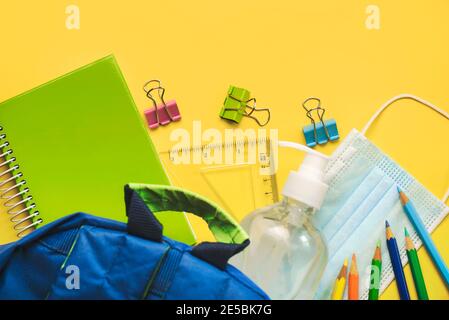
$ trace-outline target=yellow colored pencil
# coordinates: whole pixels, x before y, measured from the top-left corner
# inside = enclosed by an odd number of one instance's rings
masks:
[[[331,300],[342,300],[343,298],[344,293],[346,284],[348,262],[346,258],[344,262],[344,263],[336,280],[335,283],[331,298],[333,299]]]

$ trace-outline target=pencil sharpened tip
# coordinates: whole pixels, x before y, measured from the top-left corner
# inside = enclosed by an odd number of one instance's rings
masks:
[[[379,239],[376,244],[376,247],[380,248],[381,246],[381,240]]]
[[[379,240],[377,245],[375,251],[373,259],[376,260],[382,261],[381,260],[381,251],[380,240]]]
[[[400,201],[403,206],[405,206],[408,202],[409,200],[405,193],[402,191],[400,191],[399,194]]]
[[[348,259],[345,259],[344,262],[343,266],[347,266],[348,264]]]
[[[408,231],[406,227],[404,227],[404,232],[406,237],[410,237]]]
[[[391,226],[390,225],[388,221],[386,219],[385,224],[386,229],[387,228]]]
[[[398,186],[397,185],[397,190],[400,194],[402,191],[402,189]]]

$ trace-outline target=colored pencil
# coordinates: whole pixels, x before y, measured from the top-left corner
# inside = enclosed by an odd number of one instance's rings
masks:
[[[405,232],[406,250],[414,282],[417,294],[419,300],[429,300],[428,294],[427,292],[425,283],[421,268],[416,249],[414,245],[406,228],[404,228]]]
[[[404,210],[409,219],[420,238],[438,270],[440,274],[445,282],[446,285],[449,289],[449,270],[431,238],[430,235],[426,229],[423,222],[418,213],[411,202],[402,190],[398,188],[400,199]]]
[[[371,300],[378,300],[379,294],[381,275],[382,260],[381,255],[381,245],[380,240],[379,240],[376,246],[375,252],[372,260],[371,267],[371,273],[369,293],[368,299]]]
[[[348,300],[359,300],[359,274],[357,268],[356,257],[353,253],[352,258],[351,265],[349,273],[348,282]]]
[[[342,300],[344,294],[346,282],[347,272],[347,268],[348,262],[346,258],[339,274],[336,279],[334,287],[332,294],[332,300]]]
[[[392,265],[401,301],[402,300],[410,300],[410,297],[405,277],[403,270],[399,251],[396,240],[389,225],[388,221],[385,222],[386,227],[386,231],[387,247],[389,252],[390,258]]]

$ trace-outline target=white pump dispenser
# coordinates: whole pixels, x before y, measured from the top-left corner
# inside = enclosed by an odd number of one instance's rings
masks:
[[[316,211],[320,208],[328,188],[324,180],[324,171],[329,159],[329,157],[305,146],[296,143],[280,141],[279,146],[288,147],[307,152],[306,156],[298,171],[290,172],[282,192],[284,197],[282,201],[268,207],[259,209],[248,215],[242,222],[242,227],[249,233],[251,244],[245,251],[235,257],[232,262],[238,267],[274,299],[312,299],[317,288],[327,262],[327,247],[320,233],[313,225],[311,218]]]
[[[329,161],[329,157],[310,148],[300,144],[283,141],[279,141],[279,146],[284,147],[294,148],[294,149],[307,152],[307,154],[304,159],[297,172],[291,171],[283,188],[282,195],[306,204],[316,209],[320,209],[322,203],[328,189],[328,185],[324,181],[324,171]]]

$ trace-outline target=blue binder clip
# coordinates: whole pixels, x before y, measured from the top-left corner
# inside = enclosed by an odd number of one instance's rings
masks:
[[[339,139],[339,135],[335,119],[323,120],[325,112],[325,109],[321,107],[321,100],[315,97],[310,97],[303,102],[303,107],[307,113],[307,117],[311,120],[311,124],[303,127],[303,131],[307,146],[312,148],[318,144],[324,144],[330,141],[334,141]],[[311,101],[316,101],[317,105],[314,107],[309,109],[306,104]],[[318,117],[319,121],[315,121],[312,115],[314,111]]]

